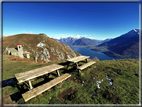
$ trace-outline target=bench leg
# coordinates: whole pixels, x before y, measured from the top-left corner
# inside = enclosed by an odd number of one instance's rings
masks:
[[[58,75],[58,78],[60,76],[59,71],[60,70],[56,70],[56,71]]]
[[[78,63],[76,63],[76,69],[78,67]]]
[[[81,70],[78,69],[78,74],[80,77],[81,73]]]
[[[67,70],[68,68],[70,63],[67,64]]]
[[[27,82],[29,82],[30,90],[34,89],[33,88],[30,80]]]
[[[29,87],[28,82],[26,81],[22,83],[27,87]]]
[[[88,62],[88,60],[86,59],[87,64]]]
[[[68,70],[69,65],[68,63],[67,68]]]

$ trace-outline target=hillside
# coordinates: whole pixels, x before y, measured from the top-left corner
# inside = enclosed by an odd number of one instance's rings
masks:
[[[3,38],[3,50],[4,54],[7,54],[5,50],[7,48],[5,47],[10,48],[14,48],[18,46],[16,45],[20,42],[23,47],[24,51],[26,51],[30,52],[30,56],[34,58],[35,57],[37,57],[38,60],[44,60],[48,62],[56,60],[62,60],[73,57],[80,55],[80,54],[75,51],[74,51],[68,46],[55,40],[52,38],[51,38],[44,34],[18,34],[16,35],[8,36]]]
[[[137,29],[133,29],[135,30],[132,30],[127,33],[122,35],[107,42],[101,44],[97,46],[97,48],[106,47],[108,50],[120,55],[124,57],[133,57],[131,58],[136,57],[136,59],[139,55],[139,30]]]
[[[79,76],[78,77],[78,72],[76,68],[73,66],[69,66],[68,70],[67,68],[67,64],[66,66],[65,61],[55,61],[51,63],[36,63],[26,62],[14,61],[8,60],[6,55],[3,55],[3,71],[2,88],[3,100],[3,104],[139,104],[139,60],[137,59],[130,59],[114,60],[110,60],[98,61],[93,65],[81,71],[83,75]],[[54,63],[64,65],[64,68],[59,70],[61,75],[68,73],[72,76],[68,79],[46,91],[34,98],[28,101],[29,102],[24,102],[24,98],[20,95],[28,91],[28,89],[25,84],[21,83],[22,84],[16,84],[17,82],[16,77],[15,79],[14,74],[38,68],[45,66],[47,66]],[[44,75],[38,78],[35,78],[32,82],[33,87],[37,87],[54,79],[57,78],[56,71],[52,73],[51,73],[47,79]],[[81,62],[80,61],[79,66],[80,66],[85,63],[85,60]]]

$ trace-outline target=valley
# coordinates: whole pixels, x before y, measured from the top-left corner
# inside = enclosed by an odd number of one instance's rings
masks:
[[[91,48],[91,50],[98,51],[100,51],[107,55],[111,57],[122,58],[138,58],[139,56],[139,29],[133,29],[126,33],[119,36],[120,37],[112,38],[99,41],[101,40],[99,40],[91,39],[83,37],[79,38],[72,37],[68,37],[59,39],[57,40],[63,43],[68,44],[69,46],[81,48]]]

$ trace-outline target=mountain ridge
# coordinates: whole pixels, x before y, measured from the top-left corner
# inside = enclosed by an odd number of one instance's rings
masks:
[[[75,46],[90,46],[88,45],[96,46],[107,41],[111,40],[112,39],[99,40],[87,38],[82,36],[83,37],[74,37],[71,36],[67,37],[62,37],[59,39],[54,39],[57,40],[68,45]]]
[[[138,29],[135,29],[131,30],[128,32],[124,34],[109,41],[101,44],[97,46],[97,48],[106,47],[108,50],[120,55],[124,57],[138,57],[139,55],[139,31]]]

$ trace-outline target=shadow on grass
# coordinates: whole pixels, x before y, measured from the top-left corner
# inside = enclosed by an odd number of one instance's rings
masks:
[[[118,97],[115,95],[111,93],[107,90],[105,90],[105,91],[102,96],[104,96],[102,97],[109,101],[113,103],[114,104],[120,103],[119,102],[119,97]]]
[[[61,65],[64,66],[69,64],[71,63],[67,61],[67,62],[60,63],[57,65]]]
[[[37,83],[34,85],[32,86],[35,88],[48,82],[49,82],[55,78],[45,78],[44,80],[38,83]]]
[[[11,87],[16,87],[18,90],[19,91],[11,95],[10,96],[12,101],[18,102],[18,99],[19,101],[22,97],[23,99],[22,94],[23,94],[28,91],[29,91],[29,84],[26,82],[20,83],[22,84],[17,84],[17,81],[16,84],[15,84]],[[46,76],[43,76],[35,80],[36,81],[37,80],[38,82],[38,79],[43,78],[45,79],[43,80],[42,81],[32,85],[33,87],[34,88],[35,88],[44,84],[54,79],[55,78],[50,78]],[[10,87],[10,84],[9,85]],[[24,103],[24,102],[23,101],[23,103]]]
[[[20,98],[21,100],[22,96],[20,92],[16,92],[18,93],[15,93],[11,95],[10,94],[11,100],[17,102]]]
[[[9,79],[2,81],[2,88],[8,86],[15,86],[13,85],[17,84],[17,82],[18,82],[16,78],[12,78],[10,79]]]
[[[70,73],[77,72],[76,66],[71,66],[72,68],[68,69],[70,68],[66,69],[68,68],[64,68],[63,72],[62,70],[63,75],[65,73]],[[70,66],[69,66],[69,67],[70,67]]]

